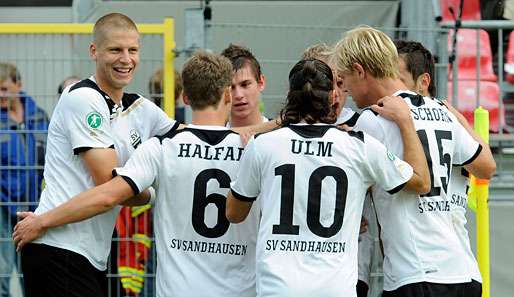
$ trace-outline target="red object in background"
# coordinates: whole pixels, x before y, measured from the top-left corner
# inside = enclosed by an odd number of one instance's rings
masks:
[[[116,227],[117,233],[120,239],[118,254],[118,271],[123,292],[123,296],[138,296],[141,292],[144,286],[146,266],[148,261],[151,245],[152,228],[151,224],[152,214],[150,205],[143,205],[145,206],[123,207],[121,210],[116,222]]]
[[[444,21],[453,21],[454,19],[448,8],[453,6],[454,13],[456,19],[458,16],[458,11],[460,6],[460,2],[464,1],[462,16],[462,20],[481,20],[480,5],[479,0],[440,0],[441,17],[442,16]]]
[[[476,80],[477,78],[476,64],[477,50],[477,34],[476,30],[470,29],[460,29],[457,34],[458,64],[458,80]],[[485,30],[479,30],[480,46],[480,81],[496,81],[497,77],[493,71],[492,54],[490,43],[489,36]],[[450,51],[452,47],[453,32],[450,32],[448,42]],[[450,66],[449,75],[449,80],[452,80],[453,72]]]
[[[508,47],[506,57],[506,62],[504,66],[504,68],[506,75],[506,80],[511,83],[514,83],[514,31],[512,31],[509,36]]]
[[[497,83],[488,81],[480,81],[480,106],[489,111],[490,125],[490,131],[497,134],[499,130],[499,110],[500,90]],[[477,86],[476,81],[470,80],[465,80],[463,81],[458,81],[458,91],[457,110],[463,114],[470,124],[473,124],[474,120],[474,110],[478,107],[476,104],[476,98]],[[452,82],[448,82],[448,101],[453,104],[452,95]],[[504,122],[502,126],[505,126]]]

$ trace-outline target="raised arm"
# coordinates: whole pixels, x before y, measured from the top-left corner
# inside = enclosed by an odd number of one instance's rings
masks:
[[[412,177],[405,186],[406,189],[422,194],[427,193],[430,189],[430,176],[428,166],[422,145],[417,135],[409,107],[405,101],[400,97],[387,96],[379,100],[376,105],[371,106],[372,110],[379,113],[382,116],[394,122],[398,125],[403,141],[403,160],[412,166],[414,173]]]

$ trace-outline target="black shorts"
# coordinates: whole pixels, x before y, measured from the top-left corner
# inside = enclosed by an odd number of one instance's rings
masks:
[[[482,292],[482,287],[480,283],[475,281],[466,283],[448,284],[443,284],[423,282],[410,284],[405,285],[393,291],[384,291],[381,297],[480,297]]]
[[[42,244],[28,244],[22,248],[21,256],[21,260],[25,293],[25,297],[101,297],[106,295],[106,286],[107,284],[105,271],[99,271],[83,256],[74,252],[63,249]]]
[[[356,287],[357,291],[357,297],[366,297],[368,296],[368,292],[369,288],[367,284],[364,281],[360,280],[359,279]]]

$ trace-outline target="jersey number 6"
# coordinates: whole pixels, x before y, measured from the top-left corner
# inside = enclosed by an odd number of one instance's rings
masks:
[[[208,238],[216,238],[225,234],[228,229],[230,224],[225,215],[226,203],[226,198],[223,194],[213,193],[206,195],[208,181],[214,179],[218,181],[220,188],[230,188],[230,178],[228,174],[219,169],[207,169],[200,172],[195,180],[194,187],[192,215],[192,224],[194,229],[198,234]],[[205,208],[212,203],[218,208],[217,220],[216,225],[212,227],[207,226],[205,222]]]

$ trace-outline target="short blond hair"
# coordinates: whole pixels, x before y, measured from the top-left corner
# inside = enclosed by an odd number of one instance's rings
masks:
[[[311,59],[315,59],[320,60],[326,63],[329,63],[330,57],[331,56],[333,51],[332,47],[328,45],[325,43],[318,43],[313,45],[312,45],[305,49],[302,55],[301,59],[304,60]]]
[[[21,77],[19,72],[14,64],[8,63],[0,62],[0,81],[5,81],[9,79],[14,83],[16,83],[20,81]]]
[[[119,13],[110,13],[103,16],[97,20],[93,28],[93,42],[98,46],[107,38],[110,31],[114,30],[133,31],[138,32],[136,24],[127,16],[123,14]]]
[[[353,72],[353,63],[358,63],[368,72],[376,78],[399,78],[398,57],[397,50],[392,40],[383,32],[368,26],[359,26],[345,33],[344,37],[337,43],[334,49],[333,61],[340,72]]]

